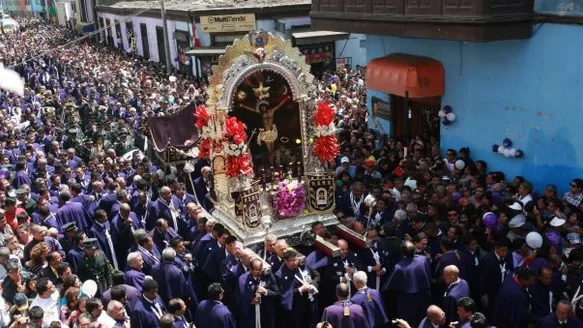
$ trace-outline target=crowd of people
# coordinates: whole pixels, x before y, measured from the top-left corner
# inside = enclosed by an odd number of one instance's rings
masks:
[[[294,327],[444,327],[471,328],[582,327],[583,310],[581,226],[583,180],[574,178],[567,193],[559,196],[556,185],[546,185],[540,194],[523,177],[506,178],[502,171],[489,171],[485,161],[473,161],[469,148],[448,149],[442,158],[438,140],[418,136],[407,145],[410,151],[405,155],[403,142],[368,128],[363,67],[324,73],[319,82],[318,101],[328,101],[335,109],[341,154],[333,165],[337,182],[335,217],[367,242],[368,246],[339,238],[336,230],[314,221],[311,231],[339,249],[339,256],[332,257],[326,244],[291,248],[285,240],[268,235],[257,251],[247,248],[195,200],[207,197],[210,168],[199,164],[193,174],[182,174],[182,169],[160,170],[147,142],[148,117],[172,114],[190,103],[204,104],[206,84],[177,73],[169,77],[160,66],[137,56],[87,42],[68,43],[74,36],[66,29],[28,18],[17,32],[0,35],[0,53],[6,66],[13,67],[26,80],[25,96],[0,92],[0,275],[2,291],[0,301],[0,327],[213,327]],[[374,197],[374,203],[364,201],[367,194]]]

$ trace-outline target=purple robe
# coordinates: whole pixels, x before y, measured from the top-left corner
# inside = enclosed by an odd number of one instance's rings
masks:
[[[59,224],[63,225],[70,222],[75,222],[77,227],[81,231],[88,231],[89,222],[91,222],[87,212],[83,207],[82,203],[72,202],[68,202],[59,208],[56,213],[56,217]]]
[[[114,217],[111,223],[111,230],[112,236],[115,246],[116,255],[118,262],[119,266],[121,269],[125,268],[127,257],[129,250],[134,244],[134,239],[132,234],[132,230],[143,229],[144,227],[141,222],[132,211],[129,215],[133,222],[129,226],[125,224],[125,221],[119,214]]]
[[[470,289],[468,283],[464,280],[460,278],[458,281],[451,284],[447,288],[446,293],[443,302],[443,309],[446,315],[447,322],[459,321],[459,318],[457,314],[457,301],[463,297],[470,297]]]
[[[220,282],[222,274],[221,271],[222,267],[221,266],[223,261],[227,258],[227,254],[225,248],[219,248],[214,250],[207,258],[206,262],[203,266],[203,270],[209,282]]]
[[[167,247],[169,243],[173,238],[178,236],[174,229],[171,228],[171,227],[167,227],[169,228],[164,232],[160,232],[157,228],[155,228],[149,232],[149,234],[152,238],[154,244],[157,248],[160,253]]]
[[[26,185],[30,186],[32,185],[30,176],[26,171],[22,171],[22,170],[17,172],[14,178],[13,183],[14,188],[19,189],[20,189],[22,185],[26,184]]]
[[[172,217],[171,211],[169,207],[164,200],[158,199],[152,203],[149,209],[148,219],[146,222],[146,228],[149,230],[154,229],[156,220],[161,218],[165,219],[168,223],[169,227],[171,227],[175,230],[177,230],[181,227],[175,227]],[[177,222],[182,220],[180,218],[176,218]]]
[[[128,269],[125,273],[125,278],[126,284],[134,287],[141,292],[142,291],[143,283],[145,278],[145,274],[141,271],[139,271],[133,268],[128,268]]]
[[[379,328],[383,327],[388,322],[388,318],[385,311],[384,303],[380,294],[377,290],[366,287],[356,292],[354,296],[351,298],[351,302],[358,305],[362,307],[365,316],[367,321],[370,328]]]
[[[269,263],[272,268],[272,272],[278,272],[281,267],[283,263],[283,260],[279,258],[277,254],[273,254],[273,255],[268,258],[267,257],[267,262]]]
[[[141,293],[138,289],[133,286],[127,284],[123,284],[120,286],[123,286],[126,292],[126,298],[128,305],[128,307],[130,310],[134,308],[137,302],[140,298],[141,297]],[[103,304],[108,304],[111,300],[111,288],[106,291],[103,294],[101,298]]]
[[[496,313],[496,316],[492,317],[497,327],[526,327],[534,315],[530,314],[531,302],[531,298],[527,290],[520,285],[515,277],[507,277],[503,283],[495,303],[494,313]]]
[[[267,291],[267,294],[261,296],[260,311],[261,328],[275,328],[276,305],[279,298],[279,290],[276,279],[273,275],[265,275],[256,279],[248,272],[239,277],[236,295],[237,305],[240,311],[240,317],[239,326],[242,328],[255,328],[256,313],[255,312],[255,305],[251,304],[252,300],[254,299],[257,288],[262,281],[264,287]]]
[[[160,297],[165,303],[174,298],[182,298],[187,302],[192,296],[188,291],[190,289],[181,270],[174,265],[174,263],[160,262],[152,268],[150,274],[159,284],[159,288],[158,292]]]
[[[154,305],[147,300],[142,296],[137,302],[131,314],[131,328],[156,328],[160,327],[159,320],[155,313],[153,309]],[[158,297],[155,301],[162,310],[165,313],[165,308],[162,300]]]
[[[66,262],[70,265],[72,272],[78,272],[79,264],[81,260],[82,255],[84,254],[84,250],[81,248],[77,246],[73,246],[71,250],[70,251],[66,253]]]
[[[316,270],[320,268],[324,267],[330,264],[330,258],[320,250],[318,249],[317,249],[308,254],[308,255],[305,260],[305,262],[306,266],[310,268],[312,270]]]
[[[441,279],[443,275],[443,269],[450,265],[454,265],[458,268],[460,272],[460,276],[465,275],[464,260],[461,251],[455,250],[449,250],[442,254],[436,262],[436,267],[434,273],[434,277],[437,279]]]
[[[364,314],[363,308],[359,305],[354,304],[349,301],[339,301],[332,305],[325,308],[322,317],[322,321],[327,321],[335,328],[355,328],[359,327],[370,328],[369,324]]]
[[[99,223],[95,222],[90,229],[88,234],[89,236],[97,239],[99,248],[103,251],[112,265],[114,264],[113,259],[115,252],[115,246],[113,236],[111,232],[109,222],[106,222],[101,225]],[[107,239],[106,231],[110,231],[111,247]],[[117,269],[124,269],[119,266],[119,261]],[[116,259],[117,262],[117,256]]]
[[[397,316],[413,325],[417,325],[420,319],[425,315],[427,307],[431,304],[431,295],[430,291],[431,283],[431,276],[428,262],[425,256],[416,255],[412,257],[405,258],[396,264],[394,270],[383,287],[383,291],[398,292],[397,311]]]
[[[361,249],[358,254],[367,275],[368,279],[367,285],[371,288],[377,288],[376,283],[376,273],[371,268],[376,265],[375,254],[378,258],[382,267],[385,271],[385,273],[380,280],[379,288],[383,286],[391,271],[395,260],[393,260],[389,250],[389,246],[385,240],[379,240],[369,248]]]
[[[158,247],[151,247],[153,248],[149,251],[142,247],[138,246],[137,251],[141,253],[144,262],[142,270],[145,274],[149,274],[153,266],[160,262],[160,253],[157,248]]]
[[[309,326],[313,321],[319,319],[316,317],[317,309],[317,304],[316,300],[310,301],[307,293],[300,294],[298,289],[303,285],[296,277],[302,278],[301,269],[304,276],[310,276],[312,281],[312,285],[318,288],[320,277],[317,270],[311,271],[308,266],[303,270],[299,267],[292,271],[284,263],[275,275],[278,281],[278,285],[280,292],[280,299],[281,307],[284,312],[284,317],[280,318],[279,325],[292,328],[301,328]]]
[[[196,328],[215,328],[219,327],[224,328],[236,328],[237,326],[234,317],[227,307],[220,302],[208,300],[205,300],[200,303],[197,308],[197,313],[195,323]],[[133,322],[131,327],[133,328]]]
[[[113,205],[117,203],[118,202],[117,197],[117,193],[114,192],[103,195],[98,201],[97,204],[97,209],[102,209],[108,214],[108,218],[110,221],[113,217],[112,212],[111,214]]]

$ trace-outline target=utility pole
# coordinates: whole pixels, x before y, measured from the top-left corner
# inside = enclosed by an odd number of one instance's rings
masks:
[[[168,74],[171,74],[172,69],[170,55],[170,51],[169,40],[167,22],[165,9],[164,0],[160,0],[161,8],[161,15],[163,27],[164,40],[164,44],[165,50],[164,48],[166,63],[166,69]]]

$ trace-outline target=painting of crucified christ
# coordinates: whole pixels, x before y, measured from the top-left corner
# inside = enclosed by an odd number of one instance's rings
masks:
[[[294,101],[287,81],[279,74],[267,71],[259,71],[251,74],[243,80],[235,92],[235,100],[230,115],[235,116],[247,125],[247,135],[251,137],[252,131],[256,132],[250,142],[250,148],[255,168],[284,165],[294,162],[301,156],[301,145],[296,143],[296,139],[301,139],[301,133],[299,107]]]

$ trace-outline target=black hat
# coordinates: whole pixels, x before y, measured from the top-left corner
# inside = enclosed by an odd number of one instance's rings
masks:
[[[95,238],[88,238],[83,241],[84,248],[89,248],[94,250],[98,248],[97,245],[97,239]]]
[[[63,225],[62,228],[64,232],[70,232],[77,231],[77,227],[75,222],[70,222]]]

